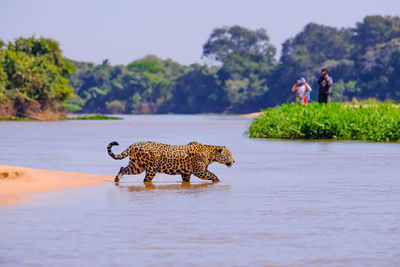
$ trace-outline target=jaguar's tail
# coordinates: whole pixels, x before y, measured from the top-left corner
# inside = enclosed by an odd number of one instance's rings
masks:
[[[114,141],[107,146],[108,155],[109,154],[113,159],[120,160],[128,156],[131,150],[131,147],[129,147],[124,151],[120,154],[116,155],[112,152],[111,148],[115,145],[119,145],[119,143]]]

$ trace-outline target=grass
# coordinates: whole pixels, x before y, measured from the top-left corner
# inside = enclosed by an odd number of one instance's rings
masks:
[[[98,114],[94,114],[92,115],[85,115],[73,117],[69,117],[61,119],[62,120],[120,120],[124,119],[120,117],[109,116]],[[12,118],[0,118],[0,121],[31,121],[34,119],[22,117],[14,117]],[[51,119],[52,121],[55,119]]]
[[[360,140],[385,142],[394,141],[400,142],[400,108],[390,103],[386,103],[378,102],[373,105],[360,103],[356,105],[354,104],[332,103],[326,105],[313,102],[309,105],[305,106],[294,103],[263,110],[261,115],[253,120],[248,131],[249,136],[253,138],[271,138],[294,139],[328,139],[351,140]]]
[[[91,115],[85,115],[73,117],[65,118],[68,120],[121,120],[124,118],[118,117],[109,116],[98,114],[95,114]]]
[[[33,119],[28,118],[14,117],[10,118],[0,118],[0,121],[30,121]]]

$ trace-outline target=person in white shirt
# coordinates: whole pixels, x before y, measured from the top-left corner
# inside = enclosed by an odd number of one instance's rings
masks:
[[[294,84],[291,91],[296,93],[296,102],[303,105],[307,105],[309,101],[309,96],[308,92],[311,92],[312,90],[310,86],[306,81],[304,77],[302,77]]]

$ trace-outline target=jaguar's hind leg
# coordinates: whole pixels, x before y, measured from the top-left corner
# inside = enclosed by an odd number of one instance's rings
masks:
[[[120,179],[124,174],[124,169],[126,168],[122,167],[121,167],[119,172],[116,177],[115,176],[114,182],[117,183],[121,180]]]
[[[126,174],[128,175],[139,174],[143,172],[141,169],[131,165],[126,166],[128,167],[121,167],[119,172],[115,178],[114,182],[117,183],[119,182],[122,176]]]
[[[190,180],[191,174],[181,174],[182,180],[184,182],[190,182]]]

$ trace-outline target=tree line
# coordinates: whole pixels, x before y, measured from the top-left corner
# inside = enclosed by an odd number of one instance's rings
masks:
[[[31,38],[19,38],[6,44],[0,39],[0,117],[32,117],[44,111],[50,111],[54,113],[63,113],[63,108],[62,103],[68,100],[74,89],[68,86],[68,77],[73,71],[73,66],[63,57],[58,43],[52,39],[29,37]]]
[[[257,111],[261,108],[270,107],[293,101],[294,97],[290,90],[293,83],[301,77],[305,77],[313,89],[312,99],[316,101],[318,88],[317,82],[321,68],[327,68],[334,80],[332,101],[350,101],[354,98],[360,99],[375,98],[379,100],[400,101],[400,76],[396,74],[400,69],[400,18],[388,16],[367,16],[353,28],[338,28],[311,23],[305,26],[301,32],[283,43],[279,60],[276,60],[276,49],[270,42],[266,29],[251,30],[240,26],[228,26],[214,29],[203,47],[202,57],[208,62],[216,62],[215,66],[195,64],[188,66],[182,65],[170,59],[162,60],[153,54],[125,65],[111,65],[106,59],[101,64],[97,64],[67,60],[62,57],[57,43],[51,39],[20,38],[3,49],[6,45],[1,42],[0,57],[0,103],[4,103],[6,99],[14,99],[23,98],[44,103],[56,98],[61,102],[68,100],[66,106],[70,111],[93,113],[241,113]]]

